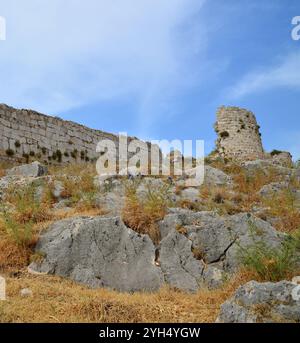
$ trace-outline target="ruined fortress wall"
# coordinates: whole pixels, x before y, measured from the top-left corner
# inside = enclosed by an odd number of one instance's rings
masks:
[[[215,129],[218,135],[216,145],[219,155],[225,158],[231,158],[237,160],[242,160],[244,161],[264,158],[264,152],[257,122],[253,113],[247,110],[236,107],[220,107],[217,113],[217,121],[215,125]]]
[[[118,143],[118,136],[97,130],[91,129],[76,123],[45,115],[29,110],[20,110],[4,105],[0,105],[0,151],[3,158],[27,158],[31,156],[47,163],[85,161],[96,159],[100,155],[96,151],[96,147],[99,141],[104,139],[108,139]]]

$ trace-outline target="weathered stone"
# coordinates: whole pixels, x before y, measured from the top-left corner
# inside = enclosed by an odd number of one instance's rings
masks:
[[[199,189],[190,187],[181,191],[180,197],[183,199],[185,199],[194,202],[198,202],[199,200]]]
[[[57,180],[55,180],[52,185],[53,186],[52,188],[52,192],[53,196],[57,199],[61,199],[62,197],[62,195],[64,191],[64,187],[62,182]]]
[[[287,183],[289,182],[274,182],[264,186],[260,189],[258,193],[260,196],[267,197],[271,196],[285,189],[288,189],[289,184]]]
[[[81,217],[73,219],[68,219],[54,223],[41,237],[37,245],[36,250],[42,253],[46,258],[40,263],[33,262],[30,266],[30,270],[40,273],[54,274],[70,278],[91,287],[107,287],[122,291],[150,291],[157,290],[161,285],[163,281],[161,270],[155,266],[155,248],[148,235],[140,235],[127,228],[118,217],[111,218],[95,217],[97,218]]]
[[[229,276],[227,276],[229,275],[219,268],[215,267],[212,265],[206,265],[203,272],[203,281],[206,286],[210,289],[215,289],[221,287],[224,283],[224,282],[228,280]]]
[[[160,265],[165,278],[165,281],[172,287],[187,291],[194,292],[198,290],[203,282],[202,274],[203,272],[204,266],[203,262],[198,261],[193,255],[191,248],[192,244],[187,238],[174,230],[161,241],[159,252],[160,252]]]
[[[226,107],[222,106],[217,113],[217,121],[215,125],[215,129],[218,135],[218,139],[216,143],[216,147],[219,155],[224,158],[228,158],[240,161],[244,161],[262,158],[264,157],[264,153],[258,126],[256,119],[253,113],[244,109],[241,109],[237,107]]]
[[[38,177],[43,176],[47,174],[47,168],[40,163],[38,162],[32,162],[34,163],[18,166],[13,168],[7,171],[7,175],[10,176],[33,177]]]
[[[287,281],[283,281],[276,283],[266,282],[268,283],[259,283],[255,281],[251,281],[238,289],[232,298],[227,301],[221,306],[221,310],[217,320],[217,322],[228,323],[270,323],[287,322],[300,323],[300,305],[299,292],[297,284]]]
[[[220,170],[207,165],[205,166],[204,167],[204,184],[211,185],[227,185],[232,183],[232,178]],[[195,178],[197,175],[201,175],[202,170],[202,166],[198,166],[187,171],[186,172],[187,177],[191,178]]]
[[[278,165],[272,163],[272,160],[255,160],[253,161],[249,161],[242,163],[242,165],[248,173],[248,175],[253,175],[255,172],[260,171],[265,172],[263,173],[268,174],[271,170],[271,172],[275,172],[278,176],[284,176],[288,177],[292,175],[293,171],[292,169],[288,168]]]
[[[189,212],[183,212],[167,215],[159,224],[161,236],[166,237],[172,230],[183,227],[187,238],[192,241],[192,247],[202,252],[205,263],[210,264],[215,263],[219,263],[222,269],[227,272],[233,272],[240,264],[239,253],[241,248],[246,248],[258,241],[264,240],[268,246],[273,248],[279,247],[285,238],[285,235],[276,231],[270,224],[249,214],[239,214],[231,216],[220,216],[213,212],[202,212],[193,213]]]
[[[288,152],[284,152],[282,151],[278,153],[273,155],[272,158],[272,162],[275,164],[277,164],[284,167],[291,168],[291,167],[293,163],[292,159],[292,155]]]
[[[25,288],[21,290],[20,293],[21,297],[32,297],[33,295],[33,294],[32,290],[28,288]]]
[[[115,158],[115,152],[105,151],[106,145],[100,143],[107,140],[115,142],[116,154],[118,154],[119,136],[98,130],[91,129],[82,125],[69,121],[65,121],[57,117],[52,117],[30,110],[25,111],[12,108],[0,103],[0,149],[4,158],[13,160],[24,159],[23,154],[27,154],[35,158],[41,159],[45,163],[83,163],[89,161],[93,161],[99,158],[102,151],[110,158]],[[137,145],[144,145],[146,150],[152,145],[141,141],[137,141]],[[6,156],[5,150],[10,149],[14,152],[12,157]],[[128,143],[133,142],[133,137],[128,137]]]

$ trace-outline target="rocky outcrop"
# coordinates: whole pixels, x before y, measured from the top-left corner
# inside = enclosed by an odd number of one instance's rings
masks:
[[[214,168],[210,166],[204,166],[204,178],[204,184],[209,185],[223,185],[227,184],[227,185],[232,183],[232,178],[219,169]],[[197,167],[186,171],[186,175],[190,178],[195,178],[197,174],[201,175],[201,170],[199,173],[197,169],[202,168],[203,168],[203,167]]]
[[[108,218],[96,217],[98,218],[81,217],[60,221],[52,225],[46,233],[41,236],[36,248],[45,258],[41,263],[32,263],[29,268],[34,272],[58,275],[69,278],[92,287],[107,287],[118,290],[130,292],[137,291],[151,291],[156,290],[162,285],[163,275],[160,269],[155,264],[155,247],[148,235],[140,235],[127,228],[118,217]]]
[[[46,167],[38,162],[34,162],[31,164],[21,165],[8,170],[7,169],[6,176],[0,178],[0,199],[2,199],[4,195],[12,186],[16,189],[28,186],[32,186],[35,187],[37,192],[41,191],[41,187],[47,182],[50,182],[51,177],[47,175],[48,172]]]
[[[37,161],[30,164],[21,165],[13,168],[7,171],[7,176],[17,176],[26,178],[27,177],[32,177],[34,178],[46,175],[48,171],[46,167]]]
[[[192,252],[192,243],[184,236],[174,230],[162,240],[160,248],[160,260],[161,268],[165,276],[166,282],[173,287],[189,291],[195,291],[201,287],[201,283],[203,283],[204,262],[196,260]]]
[[[248,161],[241,163],[242,167],[244,168],[248,175],[253,175],[255,172],[260,171],[264,172],[266,174],[273,172],[277,174],[275,175],[289,177],[293,175],[293,170],[290,168],[284,167],[280,165],[276,164],[273,163],[272,160],[266,160],[260,159],[258,160]]]
[[[162,237],[167,237],[174,229],[179,228],[191,242],[192,248],[202,253],[203,259],[206,264],[211,264],[226,272],[233,272],[240,264],[239,253],[241,248],[246,248],[256,242],[261,240],[265,241],[268,246],[274,248],[279,247],[285,238],[285,235],[276,231],[270,224],[249,214],[244,213],[231,216],[220,216],[213,212],[198,212],[180,211],[168,215],[159,223],[160,232]]]
[[[233,272],[239,265],[238,251],[241,247],[245,248],[257,240],[264,239],[270,247],[275,247],[280,245],[285,236],[276,232],[268,223],[254,217],[243,214],[226,217],[221,217],[211,212],[202,212],[196,213],[182,210],[176,211],[168,216],[160,224],[162,239],[159,245],[155,246],[148,235],[140,235],[125,226],[119,217],[82,217],[60,221],[53,224],[41,237],[37,245],[36,249],[44,258],[40,264],[35,262],[30,265],[30,270],[35,272],[60,275],[85,284],[91,287],[107,287],[122,291],[150,291],[158,289],[164,282],[172,287],[187,291],[194,292],[205,285],[211,288],[220,286],[226,278],[226,274]],[[249,225],[249,221],[256,224],[254,229]]]
[[[227,301],[221,306],[221,310],[217,320],[217,322],[226,323],[270,323],[287,322],[300,323],[300,287],[295,283],[286,281],[282,281],[277,283],[259,283],[255,281],[251,281],[238,289],[235,293],[232,298]]]

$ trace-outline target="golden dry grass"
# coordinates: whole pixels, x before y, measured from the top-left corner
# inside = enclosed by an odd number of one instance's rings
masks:
[[[167,212],[168,204],[167,195],[169,186],[166,184],[156,189],[152,189],[151,185],[148,185],[145,199],[139,199],[136,191],[137,191],[138,184],[133,183],[126,186],[126,198],[125,205],[122,211],[122,218],[125,224],[133,230],[142,234],[148,234],[151,239],[156,243],[158,243],[160,239],[160,233],[156,223],[163,219]]]
[[[59,277],[45,276],[33,276],[24,272],[17,278],[7,277],[7,301],[0,302],[0,322],[55,322],[63,323],[70,322],[126,323],[169,322],[215,322],[221,304],[232,295],[238,286],[252,279],[252,275],[248,273],[238,273],[224,288],[211,291],[204,289],[195,294],[188,294],[165,287],[154,293],[121,293],[105,289],[92,290]],[[33,297],[21,297],[20,292],[24,288],[32,289]]]
[[[281,191],[269,198],[264,199],[263,202],[267,209],[265,212],[266,215],[269,215],[278,219],[274,226],[277,230],[289,233],[292,233],[300,228],[300,206],[299,201],[297,201],[294,194],[288,189]]]
[[[122,212],[122,218],[125,224],[133,230],[141,234],[148,234],[153,241],[157,243],[160,239],[160,235],[156,223],[164,217],[166,213],[166,208],[158,206],[156,208],[152,207],[148,207],[144,204],[139,201],[136,196],[128,197],[127,196],[124,208]]]

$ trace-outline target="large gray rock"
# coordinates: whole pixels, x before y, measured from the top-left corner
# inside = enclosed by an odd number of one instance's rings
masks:
[[[69,278],[92,287],[107,287],[121,291],[151,291],[156,290],[162,285],[163,277],[161,270],[155,264],[155,248],[148,235],[140,235],[127,228],[118,217],[111,218],[95,217],[97,218],[82,217],[59,221],[53,224],[46,233],[41,236],[36,248],[46,258],[40,263],[33,262],[29,267],[30,272],[54,274]]]
[[[269,184],[265,185],[259,190],[258,194],[263,197],[269,197],[285,189],[288,189],[289,185],[289,183],[285,181],[281,182],[273,182]]]
[[[270,247],[275,248],[280,246],[286,236],[278,232],[268,223],[249,214],[243,213],[231,216],[220,216],[213,212],[206,212],[206,211],[194,213],[189,211],[181,211],[167,215],[159,224],[160,233],[162,237],[166,237],[170,232],[176,228],[183,227],[186,236],[192,243],[192,248],[202,252],[206,264],[217,263],[220,268],[227,272],[232,272],[242,263],[239,259],[241,248],[246,248],[254,243],[262,240]]]
[[[181,191],[180,198],[193,202],[198,202],[199,200],[199,189],[190,187],[185,189],[184,189]]]
[[[7,175],[10,176],[33,177],[38,177],[43,176],[47,174],[47,168],[40,163],[38,162],[32,162],[34,163],[18,166],[13,168],[7,171]]]
[[[174,288],[190,292],[194,292],[204,286],[211,288],[220,287],[224,278],[224,273],[213,265],[208,266],[202,261],[197,259],[192,250],[192,241],[173,229],[161,242],[156,248],[147,235],[140,235],[126,227],[118,217],[80,217],[60,221],[53,224],[41,237],[35,249],[45,257],[40,263],[34,262],[29,266],[30,273],[53,274],[69,278],[92,287],[106,287],[122,291],[150,291],[157,290],[164,282]]]
[[[230,185],[232,182],[232,178],[220,170],[207,165],[205,165],[204,168],[204,184],[209,185]],[[199,166],[186,171],[186,176],[189,178],[194,178],[197,176],[195,175],[200,175],[203,168]]]
[[[238,289],[232,298],[225,302],[221,307],[217,322],[228,323],[257,323],[261,322],[265,323],[284,322],[289,322],[300,323],[300,299],[297,284],[287,281],[283,281],[276,283],[259,283],[255,281],[251,281]]]
[[[162,241],[160,247],[160,260],[161,268],[164,274],[165,280],[172,287],[189,291],[194,292],[198,290],[203,282],[203,278],[202,276],[204,268],[204,263],[195,258],[192,252],[192,243],[184,236],[174,230],[166,237]]]
[[[274,164],[272,160],[261,160],[247,161],[243,163],[242,164],[242,165],[245,169],[247,171],[248,175],[252,175],[256,172],[258,171],[262,171],[266,174],[267,174],[271,171],[276,173],[279,176],[285,177],[289,178],[292,174],[293,173],[293,169],[282,166],[275,163]]]
[[[205,166],[205,172],[204,183],[210,185],[230,185],[232,182],[232,178],[226,174],[222,171],[218,169],[214,168],[210,166]]]

